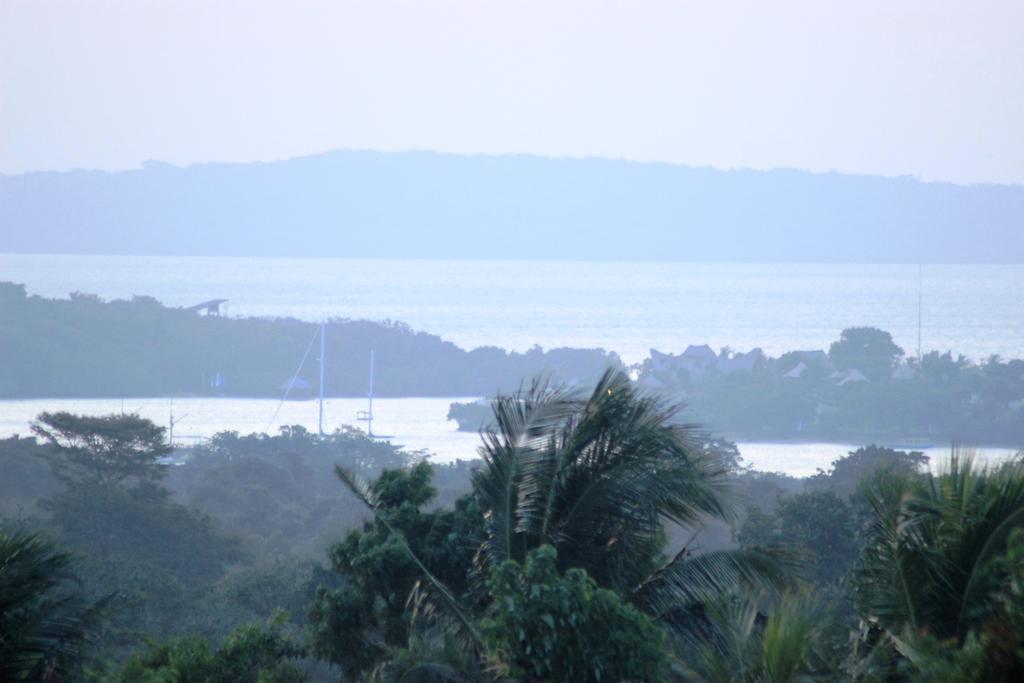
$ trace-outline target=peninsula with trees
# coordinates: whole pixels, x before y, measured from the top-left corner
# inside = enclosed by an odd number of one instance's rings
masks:
[[[977,445],[1019,446],[1024,440],[1024,359],[969,359],[946,350],[908,356],[884,330],[850,327],[828,349],[796,350],[772,358],[757,348],[743,353],[693,344],[677,355],[651,350],[649,357],[631,371],[639,388],[684,402],[690,419],[736,440],[824,440],[853,443],[942,444],[954,438]],[[302,363],[319,331],[316,324],[293,319],[229,318],[184,308],[170,308],[149,297],[109,301],[78,292],[63,300],[29,296],[22,285],[0,282],[0,349],[0,399],[183,396],[274,397],[310,398],[319,391],[315,362]],[[513,391],[534,376],[586,389],[607,370],[630,371],[614,352],[601,349],[533,349],[521,353],[488,346],[467,351],[435,335],[415,331],[400,323],[337,319],[326,322],[326,396],[364,396],[370,351],[376,356],[375,393],[384,397],[492,396]],[[472,432],[486,425],[491,408],[485,402],[452,405],[450,417]]]

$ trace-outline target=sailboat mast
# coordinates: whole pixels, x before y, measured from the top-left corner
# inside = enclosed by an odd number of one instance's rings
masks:
[[[374,374],[374,350],[371,349],[370,356],[369,392],[368,393],[368,435],[372,437],[373,435],[372,429],[373,411],[373,396]]]
[[[319,378],[319,412],[318,427],[320,436],[324,437],[323,422],[323,405],[325,382],[325,337],[326,327],[325,322],[321,322],[320,331],[320,355]]]

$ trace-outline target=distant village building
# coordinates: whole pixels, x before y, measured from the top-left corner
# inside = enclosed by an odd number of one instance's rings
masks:
[[[783,375],[786,378],[796,379],[802,377],[804,373],[808,367],[804,361],[800,361],[797,365]]]
[[[745,353],[730,353],[725,350],[719,355],[708,344],[690,345],[679,355],[667,354],[651,348],[649,370],[643,381],[645,385],[654,388],[663,388],[666,384],[652,375],[660,374],[675,377],[684,371],[691,382],[698,383],[704,379],[708,372],[715,371],[727,375],[737,371],[754,369],[760,363],[766,361],[767,357],[761,348],[757,348]]]
[[[184,309],[186,311],[215,316],[219,316],[221,312],[220,307],[227,303],[228,299],[212,299]]]
[[[710,346],[706,344],[700,345],[689,345],[684,351],[681,357],[696,362],[702,362],[709,363],[714,361],[717,357],[717,355]]]
[[[760,363],[766,361],[766,356],[761,348],[755,348],[746,353],[735,353],[731,357],[724,353],[719,356],[715,366],[717,370],[727,375],[740,370],[752,370]]]
[[[868,378],[858,370],[854,369],[850,369],[846,371],[839,371],[832,373],[831,378],[834,379],[837,386],[843,386],[850,383],[861,382],[867,382]]]

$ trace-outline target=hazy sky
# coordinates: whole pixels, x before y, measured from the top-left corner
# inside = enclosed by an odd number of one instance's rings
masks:
[[[788,167],[951,180],[1024,183],[1024,1],[747,2],[435,1],[288,2],[203,0],[97,2],[0,0],[0,170],[136,167],[145,158],[174,162],[271,160],[340,148],[594,156],[746,168]]]

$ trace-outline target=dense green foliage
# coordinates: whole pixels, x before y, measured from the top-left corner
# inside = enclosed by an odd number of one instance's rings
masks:
[[[132,414],[112,415],[95,417],[74,415],[67,412],[49,413],[43,412],[30,427],[50,448],[53,456],[50,461],[54,475],[68,486],[94,486],[100,488],[139,486],[157,483],[164,475],[167,467],[158,461],[172,451],[165,441],[163,428]]]
[[[409,644],[410,615],[407,608],[409,597],[423,576],[422,566],[457,593],[464,593],[468,588],[469,570],[482,535],[483,516],[475,499],[466,495],[455,502],[454,509],[426,512],[421,509],[434,498],[436,492],[431,485],[432,467],[422,462],[407,470],[385,470],[368,489],[375,501],[375,518],[360,529],[350,531],[344,540],[330,550],[331,567],[342,578],[342,585],[334,589],[323,587],[319,590],[310,616],[314,631],[313,642],[318,655],[343,667],[345,671],[353,675],[375,665],[388,654],[389,648],[401,648]]]
[[[480,661],[489,661],[488,678],[508,676],[530,680],[568,676],[570,680],[600,680],[601,676],[646,678],[663,669],[668,655],[660,646],[663,630],[681,637],[700,625],[691,618],[705,602],[743,586],[774,587],[785,581],[778,558],[760,549],[728,550],[700,553],[684,544],[669,554],[666,523],[692,531],[706,519],[731,519],[726,493],[732,460],[701,446],[701,440],[675,417],[679,407],[640,393],[623,374],[607,373],[588,396],[541,383],[494,402],[496,431],[485,435],[482,467],[474,474],[472,494],[461,500],[453,512],[471,531],[460,536],[472,544],[439,554],[418,525],[447,529],[438,516],[427,523],[418,507],[430,499],[427,468],[400,474],[388,472],[368,486],[341,470],[343,481],[375,512],[374,523],[333,550],[335,570],[354,589],[323,593],[311,616],[320,644],[326,635],[337,651],[321,650],[346,666],[349,673],[365,670],[419,642],[462,643],[475,657],[457,674],[462,678],[480,678]],[[565,627],[573,615],[600,625],[602,638]]]
[[[0,657],[2,680],[135,681],[476,681],[603,680],[915,682],[920,681],[1017,681],[1024,667],[1024,456],[985,469],[958,451],[929,473],[924,455],[868,446],[836,461],[828,471],[802,481],[742,469],[734,446],[685,427],[676,404],[643,393],[622,374],[609,373],[587,395],[542,382],[493,403],[495,430],[484,434],[479,463],[436,466],[350,430],[320,437],[293,426],[274,436],[226,434],[166,461],[163,430],[133,416],[40,415],[33,439],[0,439],[2,514],[22,528],[46,529],[77,558],[25,530],[0,535]]]
[[[229,543],[217,537],[208,520],[171,500],[169,491],[160,484],[169,469],[158,461],[171,452],[164,439],[164,429],[134,415],[113,415],[98,417],[42,413],[33,425],[33,431],[45,440],[43,451],[56,479],[64,485],[64,489],[42,504],[64,539],[74,546],[87,549],[99,562],[126,561],[152,561],[185,581],[220,574],[233,553]]]
[[[895,658],[904,657],[913,662],[918,641],[923,638],[936,640],[955,650],[979,635],[995,620],[1001,623],[1007,616],[1004,588],[1008,585],[1012,593],[1020,550],[1008,553],[1010,536],[1024,526],[1024,459],[990,470],[974,468],[970,458],[954,453],[946,471],[936,475],[907,476],[887,473],[870,483],[866,495],[874,515],[869,541],[857,573],[854,594],[858,611],[870,628],[869,637],[893,648]],[[1003,665],[1018,671],[1024,663],[1011,656]]]
[[[821,640],[823,632],[821,617],[803,601],[788,595],[770,605],[766,613],[752,597],[735,595],[707,605],[708,629],[684,647],[681,659],[682,678],[693,683],[801,683],[825,678],[830,668],[822,659]]]
[[[858,555],[856,517],[850,505],[831,490],[813,491],[780,498],[774,515],[767,515],[755,507],[749,509],[737,539],[743,547],[783,546],[802,556],[809,580],[820,585],[832,584],[842,579],[852,567]]]
[[[922,457],[873,447],[862,449],[835,463],[832,471],[808,480],[806,493],[781,496],[773,512],[751,509],[738,535],[741,543],[773,539],[797,549],[805,559],[805,575],[818,596],[829,604],[830,619],[855,637],[851,650],[848,642],[822,634],[820,646],[846,661],[829,675],[832,680],[871,681],[1019,681],[1024,661],[1019,625],[1024,617],[1020,600],[1024,533],[1024,454],[1002,465],[979,469],[969,456],[956,451],[935,473],[921,471],[912,465]],[[852,473],[860,477],[858,486],[849,485]]]
[[[301,646],[279,631],[281,619],[276,619],[267,627],[251,624],[241,626],[230,633],[218,647],[214,648],[204,638],[184,637],[162,644],[152,643],[143,651],[133,656],[115,673],[96,676],[96,683],[227,683],[250,681],[256,683],[303,683],[310,679],[295,662],[305,654]]]
[[[492,603],[482,624],[483,636],[493,670],[502,677],[531,680],[586,681],[648,681],[662,679],[668,670],[664,634],[651,618],[624,602],[617,592],[601,588],[581,569],[570,569],[561,577],[557,570],[556,554],[552,546],[542,546],[528,553],[524,566],[509,559],[496,568],[489,579],[488,587]]]
[[[318,564],[330,542],[346,530],[360,527],[367,515],[365,508],[339,487],[333,469],[339,465],[373,478],[385,467],[399,470],[415,458],[388,444],[374,441],[355,431],[341,431],[320,438],[299,427],[283,427],[278,435],[218,434],[209,444],[174,453],[172,467],[153,459],[166,450],[160,429],[143,419],[122,415],[95,418],[63,415],[60,424],[88,434],[96,452],[81,451],[79,442],[16,438],[0,439],[0,517],[53,532],[79,556],[76,568],[83,602],[114,593],[109,617],[103,624],[100,654],[119,662],[145,639],[199,638],[208,643],[220,642],[239,626],[264,621],[280,609],[287,615],[290,630],[301,630],[318,586],[336,585]],[[433,505],[448,505],[471,486],[467,462],[433,468],[437,497]],[[120,477],[116,473],[148,463],[150,478]],[[83,459],[97,466],[101,475],[95,482],[96,467],[69,467]],[[110,452],[115,433],[124,445]],[[152,448],[136,449],[147,437]]]
[[[381,468],[401,468],[409,462],[409,458],[388,444],[370,440],[356,430],[343,430],[320,438],[299,427],[283,427],[277,435],[240,435],[230,432],[219,434],[207,444],[193,448],[186,463],[171,469],[166,483],[181,501],[215,519],[224,530],[239,537],[255,540],[258,545],[254,550],[262,555],[298,555],[319,558],[324,548],[335,538],[341,528],[350,528],[362,521],[366,511],[337,487],[334,466],[352,468],[368,475],[380,473]]]
[[[985,681],[1008,683],[1024,679],[1024,527],[1019,525],[1010,533],[1006,554],[993,561],[993,574],[999,578],[990,595],[990,612],[979,630],[967,633],[962,646],[957,648],[930,635],[921,635],[913,648],[906,648],[908,656],[918,668],[917,681],[947,681],[951,683]]]
[[[875,445],[870,445],[858,449],[831,463],[831,468],[827,473],[820,470],[817,474],[806,479],[806,489],[811,490],[830,490],[845,498],[857,492],[860,487],[880,470],[912,477],[928,464],[928,457],[918,451],[902,451]]]

